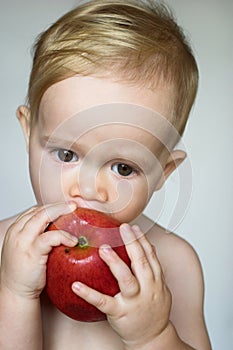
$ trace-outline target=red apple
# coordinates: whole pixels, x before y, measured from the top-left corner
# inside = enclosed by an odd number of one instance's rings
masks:
[[[99,256],[99,247],[103,244],[109,244],[126,263],[130,267],[130,261],[119,232],[119,227],[120,223],[111,217],[101,212],[90,209],[82,208],[78,208],[74,212],[60,217],[48,226],[47,230],[64,230],[78,237],[78,244],[73,248],[62,246],[54,247],[49,256],[47,266],[47,275],[46,290],[49,297],[53,304],[61,311],[68,316],[76,320],[90,322],[105,320],[107,316],[95,307],[73,293],[71,286],[73,282],[78,281],[82,282],[100,292],[108,295],[113,296],[119,292],[119,288],[118,283],[107,265]]]

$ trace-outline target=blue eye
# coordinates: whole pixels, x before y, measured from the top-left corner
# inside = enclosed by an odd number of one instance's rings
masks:
[[[67,163],[73,162],[77,162],[79,158],[78,157],[76,153],[70,150],[64,149],[59,149],[57,150],[56,151],[56,156],[59,160],[59,161]]]
[[[126,177],[132,175],[135,171],[131,166],[123,163],[117,163],[119,164],[115,164],[112,166],[112,170],[116,173],[122,176]]]

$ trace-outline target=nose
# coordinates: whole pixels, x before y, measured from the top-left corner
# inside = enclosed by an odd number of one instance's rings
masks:
[[[96,173],[90,170],[86,172],[76,172],[73,177],[72,181],[70,185],[69,192],[70,197],[75,200],[76,197],[81,197],[85,200],[94,201],[98,201],[103,203],[107,201],[108,199],[107,183],[104,174],[100,172]]]

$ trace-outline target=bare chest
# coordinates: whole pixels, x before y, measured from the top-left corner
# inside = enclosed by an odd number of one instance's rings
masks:
[[[122,342],[116,333],[111,328],[107,321],[96,322],[92,323],[80,322],[75,321],[65,316],[50,304],[48,300],[42,298],[42,310],[43,332],[43,339],[44,341],[43,350],[88,350],[92,349],[99,350],[123,350]]]

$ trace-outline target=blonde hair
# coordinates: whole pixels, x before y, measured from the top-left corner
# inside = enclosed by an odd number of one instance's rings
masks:
[[[186,40],[182,31],[174,19],[170,11],[166,6],[153,1],[123,0],[93,0],[78,6],[66,14],[39,36],[34,48],[34,56],[28,91],[28,100],[32,115],[32,119],[36,118],[41,99],[46,90],[55,83],[77,74],[84,75],[106,76],[106,72],[122,77],[126,81],[144,85],[152,89],[156,87],[160,82],[172,87],[174,98],[174,114],[172,122],[182,135],[191,108],[195,99],[198,83],[198,69],[190,47]]]

